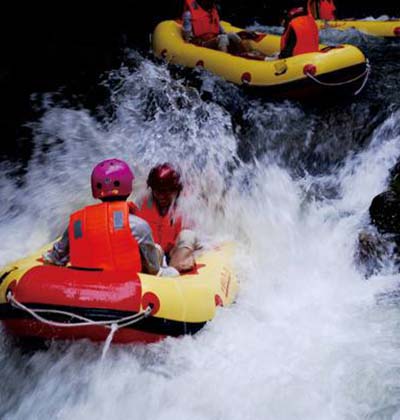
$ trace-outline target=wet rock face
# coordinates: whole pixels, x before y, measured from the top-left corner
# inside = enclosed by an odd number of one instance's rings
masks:
[[[390,176],[389,189],[381,193],[374,197],[369,208],[369,212],[371,221],[371,227],[361,232],[358,239],[358,245],[355,258],[357,262],[366,275],[371,275],[381,270],[387,263],[391,263],[397,271],[400,267],[400,190],[399,186],[400,166],[400,161],[391,171]]]
[[[380,194],[373,199],[369,211],[372,223],[375,225],[380,233],[400,234],[400,196],[394,190],[389,190]]]
[[[389,176],[389,189],[377,195],[372,201],[369,210],[369,212],[372,224],[376,227],[378,231],[382,234],[400,235],[400,162],[398,162],[391,170]]]
[[[373,229],[366,229],[359,234],[358,240],[358,244],[355,255],[355,259],[356,263],[360,269],[367,277],[377,273],[380,271],[392,260],[395,264],[398,259],[396,256],[397,247],[391,235],[382,235]]]

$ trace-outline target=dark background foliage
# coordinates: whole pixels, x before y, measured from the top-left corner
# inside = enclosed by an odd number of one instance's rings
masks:
[[[0,68],[0,134],[2,138],[2,146],[0,156],[8,158],[17,158],[25,153],[24,148],[28,148],[30,132],[24,125],[28,122],[37,118],[34,108],[35,102],[31,94],[64,90],[78,96],[81,104],[90,108],[95,106],[99,93],[96,87],[100,75],[106,71],[120,66],[125,48],[134,48],[146,53],[149,49],[149,36],[157,22],[179,16],[183,0],[164,0],[141,2],[133,1],[93,2],[54,2],[49,5],[37,2],[24,5],[17,2],[7,14],[3,14],[4,25],[0,26],[2,57]],[[221,17],[241,26],[257,21],[261,23],[278,25],[283,11],[287,4],[284,0],[278,2],[255,0],[237,1],[220,0]],[[384,14],[392,16],[400,15],[397,7],[387,0],[371,2],[336,0],[339,17],[355,17],[378,16]]]

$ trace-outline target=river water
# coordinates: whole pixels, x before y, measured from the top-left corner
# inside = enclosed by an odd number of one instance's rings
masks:
[[[399,44],[350,32],[328,31],[322,35],[326,43],[354,42],[369,57],[373,70],[365,91],[356,98],[338,103],[299,104],[247,97],[240,89],[207,73],[171,68],[133,50],[128,52],[125,66],[110,73],[104,80],[111,101],[94,112],[71,106],[49,94],[43,101],[44,116],[33,124],[34,136],[32,158],[21,168],[2,162],[0,226],[0,265],[16,259],[43,245],[62,231],[72,210],[92,202],[88,180],[93,165],[103,158],[115,157],[127,160],[136,171],[136,195],[143,191],[147,172],[154,163],[167,160],[181,166],[188,191],[185,206],[207,238],[235,240],[239,245],[235,263],[241,285],[237,303],[219,311],[215,319],[196,335],[172,339],[146,346],[112,346],[101,361],[102,346],[88,342],[52,344],[48,350],[24,354],[4,335],[0,348],[0,370],[3,386],[0,395],[0,419],[192,419],[379,419],[400,418],[400,308],[377,300],[375,296],[398,287],[399,278],[388,265],[378,274],[366,279],[354,260],[358,234],[368,223],[368,207],[372,198],[387,186],[389,171],[400,155]]]

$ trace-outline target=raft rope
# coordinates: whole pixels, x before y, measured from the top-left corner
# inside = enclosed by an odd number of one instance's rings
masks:
[[[328,86],[332,87],[337,86],[341,86],[349,84],[354,82],[365,76],[364,80],[361,86],[354,94],[354,96],[358,95],[361,92],[365,85],[369,77],[371,67],[368,60],[366,62],[366,67],[365,71],[361,74],[352,79],[342,82],[332,82],[334,83],[323,82],[317,79],[315,76],[308,72],[305,73],[307,77],[308,77],[315,82],[320,85],[324,86]]]
[[[80,315],[79,315],[65,311],[48,309],[31,309],[16,300],[11,291],[7,292],[7,301],[13,306],[28,313],[35,319],[45,324],[55,327],[60,327],[64,328],[73,327],[96,326],[103,326],[112,330],[112,336],[117,329],[123,328],[138,322],[149,316],[152,310],[150,305],[142,312],[115,320],[95,321]],[[52,321],[41,316],[39,313],[43,313],[64,315],[69,317],[72,319],[77,319],[84,322],[66,323]]]

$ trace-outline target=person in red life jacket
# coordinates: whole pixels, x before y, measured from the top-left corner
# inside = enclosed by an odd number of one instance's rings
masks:
[[[281,38],[281,51],[278,58],[286,58],[306,53],[315,52],[319,52],[319,35],[318,28],[314,19],[303,6],[296,6],[298,7],[293,7],[287,12],[284,23],[285,30]]]
[[[333,0],[308,0],[308,12],[313,15],[315,19],[330,20],[335,20],[336,16],[335,15],[336,8]]]
[[[178,214],[177,205],[179,197],[183,188],[180,173],[169,163],[163,163],[152,168],[148,175],[147,184],[151,191],[143,200],[140,207],[135,209],[135,214],[147,221],[151,228],[155,242],[160,245],[165,253],[169,265],[181,272],[191,270],[195,265],[194,251],[200,248],[195,232],[184,226],[181,216]]]
[[[333,0],[321,0],[319,3],[319,18],[323,20],[335,20],[336,16],[335,15],[336,8]]]
[[[131,270],[137,272],[145,272],[150,274],[169,275],[178,275],[175,269],[166,273],[160,270],[161,254],[153,240],[150,227],[146,221],[130,213],[130,207],[126,200],[131,193],[134,176],[130,168],[124,161],[116,159],[109,159],[99,163],[92,171],[91,180],[92,194],[94,198],[100,199],[102,203],[87,206],[73,213],[70,217],[69,224],[61,239],[54,244],[52,249],[43,255],[44,263],[59,265],[65,265],[69,262],[76,267],[110,270]]]
[[[242,42],[242,38],[234,32],[226,33],[220,24],[219,14],[214,0],[185,0],[185,4],[182,19],[183,37],[185,41],[190,42],[203,47],[220,50],[234,54],[249,52]],[[252,36],[250,32],[244,30],[243,37],[249,38]]]

